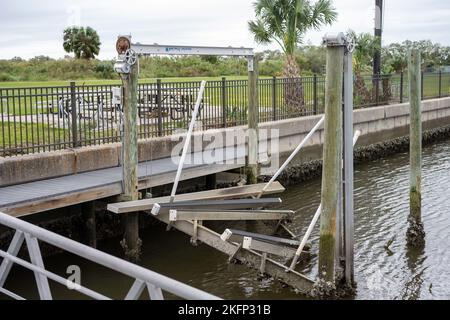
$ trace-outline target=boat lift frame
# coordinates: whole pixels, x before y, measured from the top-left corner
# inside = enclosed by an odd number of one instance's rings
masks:
[[[243,241],[239,243],[234,242],[203,226],[200,219],[194,219],[194,212],[180,208],[178,211],[190,219],[178,219],[176,209],[159,213],[161,206],[155,202],[152,207],[152,213],[156,218],[177,229],[192,236],[192,239],[199,240],[229,255],[231,260],[236,259],[259,268],[262,272],[266,272],[305,293],[312,288],[313,280],[293,270],[309,235],[305,235],[296,253],[292,250],[287,250],[284,256],[294,257],[293,263],[288,267],[267,257],[267,253],[273,253],[272,243],[270,248],[258,239],[250,237],[243,237]],[[337,219],[337,231],[338,239],[336,247],[337,253],[337,265],[344,269],[344,274],[347,283],[353,283],[353,161],[353,146],[360,133],[353,135],[353,87],[352,54],[355,43],[351,41],[342,33],[335,35],[326,35],[323,42],[329,46],[346,46],[344,62],[344,94],[342,106],[343,118],[343,136],[344,144],[342,158],[342,173],[343,181],[340,194],[341,204],[338,208]],[[253,71],[254,54],[252,49],[245,48],[219,47],[192,47],[131,44],[131,37],[119,37],[118,45],[120,41],[127,43],[122,50],[118,47],[119,59],[114,67],[116,71],[126,73],[127,69],[126,65],[130,62],[136,61],[138,55],[164,54],[169,55],[209,55],[232,56],[248,56],[248,71]],[[319,121],[267,184],[253,196],[258,199],[269,189],[276,179],[312,136],[322,125],[325,117],[321,117]],[[174,203],[176,188],[183,165],[184,160],[182,156],[169,200],[170,205]],[[183,153],[186,151],[195,117],[192,117]],[[202,89],[197,101],[201,100]],[[252,243],[260,250],[256,251]],[[220,216],[226,212],[222,210]],[[316,216],[313,222],[317,221]],[[200,86],[204,88],[204,83]],[[206,215],[205,211],[201,215]]]
[[[168,45],[133,43],[131,41],[131,35],[120,35],[117,41],[116,48],[119,54],[119,58],[116,62],[114,69],[119,73],[129,73],[129,69],[127,65],[133,64],[139,56],[164,55],[173,55],[178,56],[182,55],[217,56],[223,56],[246,57],[248,62],[248,71],[254,71],[254,59],[255,55],[252,48],[236,47],[194,46]]]

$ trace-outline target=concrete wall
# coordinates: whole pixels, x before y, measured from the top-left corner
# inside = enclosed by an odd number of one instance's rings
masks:
[[[361,130],[361,136],[358,141],[357,146],[363,146],[377,143],[404,136],[409,135],[409,103],[404,104],[399,104],[360,109],[354,111],[354,130]],[[308,133],[317,122],[321,116],[315,116],[291,119],[274,122],[265,123],[260,126],[263,128],[278,128],[280,131],[279,150],[282,161],[286,158]],[[427,130],[450,125],[450,98],[445,98],[424,101],[422,109],[423,131]],[[305,146],[293,163],[304,162],[322,158],[322,146],[324,138],[323,125],[314,135]]]
[[[59,151],[4,158],[0,158],[0,186],[8,185],[55,177],[117,166],[120,166],[121,152],[120,143],[78,148]],[[354,110],[354,117],[355,129],[361,130],[362,134],[358,145],[368,145],[403,136],[409,134],[409,104],[398,104]],[[320,115],[264,123],[260,125],[260,129],[278,129],[280,137],[279,148],[282,160],[293,150],[321,117]],[[170,157],[173,149],[182,139],[183,135],[170,136],[139,141],[139,157],[140,161]],[[441,99],[423,101],[423,120],[424,130],[450,125],[450,97]],[[319,129],[312,137],[299,156],[295,161],[307,161],[321,158],[323,138],[323,128]],[[223,136],[227,133],[232,133],[237,129],[245,130],[245,127],[235,127],[224,129],[210,130],[203,132],[199,131],[194,133],[192,145],[207,147],[209,143],[209,137],[219,134]],[[227,146],[235,145],[237,142],[229,142]]]

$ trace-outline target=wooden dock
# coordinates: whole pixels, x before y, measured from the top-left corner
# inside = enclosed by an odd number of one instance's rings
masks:
[[[0,211],[18,217],[104,198],[118,195],[122,193],[122,167],[114,167],[106,169],[32,182],[0,188]],[[242,167],[245,163],[245,148],[228,148],[216,150],[217,158],[214,164],[201,163],[205,152],[210,153],[210,150],[191,154],[191,164],[185,163],[181,180],[191,179]],[[165,158],[138,164],[139,190],[167,184],[174,181],[177,165],[171,158]]]

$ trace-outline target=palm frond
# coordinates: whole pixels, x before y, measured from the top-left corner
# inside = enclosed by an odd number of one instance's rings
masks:
[[[249,29],[254,36],[256,42],[266,44],[272,41],[279,43],[285,53],[292,54],[306,32],[311,29],[318,29],[325,24],[330,24],[336,20],[337,14],[332,4],[332,0],[318,0],[311,5],[312,0],[257,0],[253,3],[257,20],[249,22]]]
[[[271,39],[271,36],[264,23],[260,20],[255,20],[257,21],[250,21],[248,22],[249,30],[253,33],[255,41],[260,44],[266,44],[270,43]]]

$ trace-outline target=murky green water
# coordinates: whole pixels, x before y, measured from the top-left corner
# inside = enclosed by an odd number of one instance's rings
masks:
[[[407,250],[405,237],[409,207],[408,192],[408,153],[398,155],[355,167],[355,269],[358,286],[357,299],[450,299],[450,141],[445,141],[425,148],[423,162],[423,218],[426,234],[426,244],[423,250]],[[142,235],[144,245],[142,265],[191,285],[227,299],[300,299],[300,295],[272,280],[258,280],[255,271],[239,265],[226,264],[227,257],[204,245],[191,247],[188,237],[176,231],[166,232],[161,225],[144,231]],[[82,284],[115,298],[123,298],[131,284],[131,280],[99,267],[94,267],[85,261],[67,254],[45,259],[48,268],[64,276],[67,265],[80,265],[82,272]],[[320,201],[320,179],[291,188],[282,195],[284,208],[298,211],[291,227],[298,233],[304,233]],[[32,275],[17,268],[7,283],[7,287],[14,288],[27,297],[36,297]],[[70,293],[62,286],[53,285],[54,297],[59,298],[79,298],[80,296]],[[100,245],[100,249],[119,254],[118,239],[113,239]],[[317,274],[317,257],[313,257],[303,272],[312,277]],[[313,253],[318,251],[318,226],[311,237]],[[392,238],[391,253],[383,247]]]

